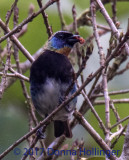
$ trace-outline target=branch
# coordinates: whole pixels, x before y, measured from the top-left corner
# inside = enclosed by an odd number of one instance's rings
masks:
[[[114,91],[109,92],[109,95],[111,95],[124,94],[129,93],[129,89],[124,89],[126,90]],[[95,97],[103,97],[104,96],[103,93],[101,94],[96,94],[92,95],[93,99]]]
[[[117,21],[117,17],[116,15],[117,11],[116,6],[117,2],[116,4],[117,0],[113,0],[112,3],[112,8],[113,18],[112,18],[114,23],[118,22]]]
[[[91,110],[95,116],[99,123],[101,128],[102,128],[102,129],[105,135],[107,131],[103,123],[103,122],[96,111],[95,110],[89,99],[86,94],[85,94],[83,90],[81,91],[83,92],[81,92],[84,98],[87,102],[91,109]]]
[[[6,19],[6,25],[8,25],[9,21],[14,9],[18,2],[18,0],[15,0],[15,1],[11,7],[11,10],[7,12]]]
[[[120,35],[119,31],[117,29],[112,20],[108,14],[105,8],[104,9],[104,5],[102,4],[101,0],[96,0],[96,1],[98,4],[101,10],[101,12],[105,18],[105,19],[109,25],[114,35],[117,39],[119,39]]]
[[[112,110],[116,118],[116,121],[119,122],[120,121],[120,117],[119,114],[116,109],[113,102],[111,100],[110,102],[110,107]],[[123,128],[122,124],[120,124],[119,127],[119,129]]]
[[[44,10],[42,10],[41,14],[42,14],[45,26],[46,26],[46,29],[48,34],[48,38],[51,37],[52,33],[52,30],[50,26],[48,21],[48,17]],[[40,8],[43,8],[42,1],[41,0],[37,0],[38,4]],[[59,1],[60,0],[58,0],[58,1]]]
[[[57,7],[58,11],[61,24],[62,31],[65,27],[65,21],[63,17],[60,3],[60,1],[61,0],[57,1]]]
[[[110,100],[114,103],[129,103],[129,99],[112,99]],[[103,100],[99,100],[95,102],[94,101],[94,105],[101,105],[105,104],[105,101]]]
[[[119,134],[114,142],[112,143],[110,148],[112,149],[112,147],[113,149],[115,145],[118,141],[122,134],[124,134],[125,131],[127,127],[127,125],[121,129],[121,133],[120,131]],[[114,134],[114,136],[115,136],[115,135]]]
[[[31,63],[32,61],[33,63],[34,59],[31,55],[24,47],[21,43],[16,37],[17,36],[11,35],[10,38],[13,43],[14,41],[14,43],[21,51]],[[7,33],[11,32],[10,31],[10,30],[0,18],[0,25],[3,30]]]
[[[7,73],[6,76],[8,77],[12,77],[21,79],[26,81],[29,82],[29,78],[15,71],[14,73]],[[0,76],[3,76],[5,74],[1,72],[0,71]]]
[[[91,8],[91,13],[93,28],[94,33],[96,42],[98,47],[100,59],[100,65],[105,67],[103,68],[105,69],[102,70],[102,76],[103,90],[105,101],[105,111],[106,125],[106,129],[105,140],[109,146],[110,144],[109,138],[110,134],[110,128],[109,130],[110,123],[110,119],[109,108],[110,110],[109,103],[109,99],[108,92],[107,79],[106,68],[104,68],[107,66],[104,66],[105,60],[105,54],[104,54],[102,45],[100,43],[99,35],[97,31],[96,16],[96,2],[93,0],[91,0],[91,5],[90,10]]]
[[[118,121],[120,122],[118,122],[112,126],[111,125],[111,129],[112,129],[121,123],[129,119],[129,116],[126,117],[121,120]]]
[[[8,37],[9,37],[18,31],[20,31],[23,26],[29,22],[33,22],[31,21],[38,16],[40,14],[42,14],[40,13],[49,7],[49,6],[58,1],[59,0],[49,0],[44,7],[43,7],[38,11],[35,13],[33,13],[29,16],[20,24],[11,31],[8,32],[10,33],[6,32],[8,33],[4,36],[0,38],[0,42],[1,42],[7,38]]]
[[[120,160],[128,160],[129,156],[129,124],[128,122],[127,131],[126,132],[124,144],[122,153],[119,159]]]
[[[86,120],[79,112],[75,111],[74,114],[74,115],[82,126],[83,126],[94,139],[98,144],[105,152],[106,154],[108,150],[110,152],[108,153],[112,153],[111,149],[109,147],[99,135]],[[110,158],[110,160],[117,160],[116,156],[112,154],[110,154]]]
[[[7,56],[6,61],[3,72],[0,85],[0,100],[2,98],[5,88],[6,84],[6,80],[7,80],[6,76],[11,63],[10,64],[11,58],[11,48],[10,41],[11,40],[7,39]]]

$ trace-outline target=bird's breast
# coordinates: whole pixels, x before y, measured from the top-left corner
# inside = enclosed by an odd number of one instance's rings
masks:
[[[68,89],[69,84],[63,84],[59,81],[54,80],[56,79],[51,78],[47,78],[45,82],[44,84],[43,82],[43,84],[39,86],[40,85],[31,84],[31,89],[30,87],[31,92],[32,100],[34,104],[34,105],[40,114],[43,115],[51,113],[55,108],[55,107],[59,105],[59,101],[61,96],[65,94],[67,87]]]

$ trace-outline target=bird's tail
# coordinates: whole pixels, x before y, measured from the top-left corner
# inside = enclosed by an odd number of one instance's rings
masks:
[[[67,138],[72,138],[72,133],[68,120],[66,121],[55,120],[54,123],[54,130],[55,134],[54,132],[55,137],[59,137],[64,134]]]

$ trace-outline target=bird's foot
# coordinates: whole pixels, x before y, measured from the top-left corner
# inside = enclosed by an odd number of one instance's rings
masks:
[[[74,109],[73,108],[71,109],[69,104],[68,103],[65,107],[65,108],[67,112],[70,112]],[[65,97],[64,98],[63,96],[59,98],[59,104],[60,104],[68,98],[67,96]]]
[[[46,137],[46,135],[44,131],[44,127],[42,127],[38,129],[36,133],[37,137],[40,139],[45,139]]]
[[[59,105],[62,104],[63,100],[64,102],[66,98],[63,96],[62,95],[59,99]]]

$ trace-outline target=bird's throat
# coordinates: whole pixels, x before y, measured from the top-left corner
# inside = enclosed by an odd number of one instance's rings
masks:
[[[56,52],[60,54],[62,54],[66,56],[68,56],[71,50],[71,48],[66,46],[63,48],[59,48],[61,49],[54,48],[48,45],[47,45],[43,48],[46,50],[50,50]]]
[[[48,50],[58,52],[56,53],[62,54],[66,56],[68,56],[72,48],[69,46],[65,46],[62,48],[53,47],[50,42],[49,42],[45,44],[44,49],[44,50]]]
[[[64,54],[62,55],[68,56],[71,50],[71,48],[67,47],[63,47],[65,48],[57,49],[54,51],[58,53],[60,54]]]

